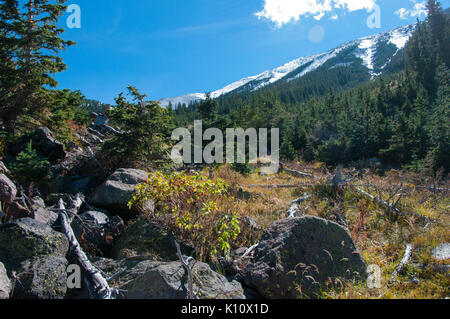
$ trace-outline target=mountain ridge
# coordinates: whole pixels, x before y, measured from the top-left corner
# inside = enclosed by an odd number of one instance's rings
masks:
[[[279,67],[265,71],[257,75],[246,77],[230,84],[220,89],[210,93],[212,98],[217,98],[232,93],[248,91],[253,92],[281,81],[289,82],[302,77],[320,68],[327,62],[333,59],[343,60],[328,68],[341,67],[350,67],[357,61],[350,61],[348,57],[355,57],[360,60],[359,63],[367,68],[367,72],[373,77],[382,74],[393,58],[404,48],[415,28],[415,24],[411,24],[380,33],[375,35],[363,37],[343,44],[326,52],[299,58],[288,62]],[[162,106],[167,107],[171,104],[175,106],[179,104],[189,104],[193,102],[206,99],[206,94],[202,93],[192,93],[185,95],[161,99],[160,102]]]

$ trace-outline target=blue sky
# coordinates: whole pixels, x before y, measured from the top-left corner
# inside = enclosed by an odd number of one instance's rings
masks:
[[[80,90],[88,97],[112,104],[115,97],[129,85],[135,86],[154,100],[191,93],[213,91],[249,75],[255,75],[299,57],[324,52],[350,40],[378,33],[414,22],[418,16],[423,18],[422,1],[417,0],[214,0],[76,0],[67,2],[79,5],[81,9],[81,29],[68,29],[65,23],[70,14],[66,13],[60,22],[67,28],[64,37],[79,43],[62,54],[69,69],[57,75],[61,88]],[[381,9],[381,28],[368,28],[366,20],[372,14],[366,11],[376,3]],[[324,35],[311,41],[310,30],[325,30]],[[443,7],[450,7],[450,0],[442,0]]]

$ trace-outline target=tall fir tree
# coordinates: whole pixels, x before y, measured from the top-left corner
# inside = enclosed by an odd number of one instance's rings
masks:
[[[63,40],[60,36],[65,30],[56,26],[66,8],[64,4],[66,0],[51,1],[47,0],[26,0],[22,8],[17,0],[0,0],[0,9],[2,17],[0,27],[1,69],[5,71],[0,86],[0,116],[7,130],[11,132],[15,132],[15,124],[20,116],[26,112],[31,114],[40,110],[48,105],[51,95],[47,95],[48,87],[57,87],[57,82],[52,75],[64,70],[66,67],[58,53],[75,42]]]

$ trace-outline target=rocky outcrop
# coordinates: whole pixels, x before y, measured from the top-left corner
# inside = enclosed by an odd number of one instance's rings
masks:
[[[450,243],[444,243],[433,249],[432,253],[432,257],[435,259],[439,261],[449,261],[450,259]]]
[[[130,211],[128,207],[128,203],[131,199],[137,185],[147,180],[148,177],[146,172],[138,169],[118,169],[101,185],[95,190],[90,200],[93,205],[107,209],[110,209],[113,213],[117,212],[122,214]],[[152,206],[149,202],[148,208]]]
[[[127,229],[117,241],[111,250],[111,256],[116,259],[120,259],[128,257],[139,256],[151,256],[156,259],[167,261],[173,261],[178,260],[176,253],[176,248],[174,244],[174,238],[161,228],[155,224],[143,219],[139,219]],[[180,245],[182,253],[189,256],[193,253],[193,249],[181,243]]]
[[[63,257],[59,256],[48,255],[44,256],[39,256],[24,261],[20,264],[20,268],[17,272],[19,278],[20,284],[15,285],[13,298],[18,299],[62,299],[65,297],[67,289],[67,275],[66,271],[68,264],[67,260]]]
[[[9,150],[13,156],[15,156],[25,149],[27,145],[31,140],[32,144],[32,147],[44,157],[49,159],[49,161],[53,163],[57,161],[65,158],[66,154],[64,146],[61,142],[57,141],[52,132],[46,127],[37,127],[35,131],[21,138],[15,143],[11,145]]]
[[[4,263],[8,271],[17,274],[15,279],[17,283],[14,288],[13,298],[54,299],[60,299],[65,296],[67,280],[66,268],[68,263],[65,257],[68,251],[68,240],[64,235],[53,230],[47,225],[30,218],[24,218],[0,226],[0,261]]]
[[[53,162],[65,158],[66,154],[64,150],[64,145],[60,142],[56,140],[52,132],[48,128],[44,127],[38,127],[34,132],[31,137],[33,145],[33,147],[37,150],[42,154],[46,155],[52,163]]]
[[[0,226],[0,261],[4,263],[7,268],[13,267],[23,261],[38,256],[46,256],[50,255],[59,256],[65,256],[68,250],[68,241],[64,234],[55,231],[48,226],[30,218],[25,218],[10,222]]]
[[[95,262],[96,266],[109,275],[116,273],[119,269],[128,268],[125,272],[120,275],[120,282],[124,283],[119,287],[125,291],[121,298],[130,299],[186,299],[188,292],[187,274],[181,262],[161,262],[149,260],[145,261],[132,261],[128,260],[116,261],[108,259],[101,259]],[[229,281],[223,276],[215,272],[206,264],[193,261],[193,278],[194,276],[193,290],[196,296],[202,299],[245,299],[241,284],[236,281]]]
[[[264,297],[277,299],[306,297],[313,298],[317,297],[328,281],[337,278],[344,280],[357,280],[366,277],[366,266],[361,256],[358,252],[348,230],[335,223],[319,218],[310,216],[299,218],[293,218],[275,222],[264,234],[251,263],[246,268],[243,274],[243,281],[249,286],[254,288]]]
[[[32,217],[32,216],[31,212],[18,201],[14,201],[14,202],[5,205],[5,211],[8,220],[12,220],[24,218],[28,217]]]
[[[0,261],[0,300],[4,299],[8,299],[11,291],[11,283],[7,275],[7,273],[6,269],[2,263]]]
[[[0,201],[3,203],[12,203],[14,200],[17,194],[17,189],[15,185],[6,175],[2,174],[0,174]]]

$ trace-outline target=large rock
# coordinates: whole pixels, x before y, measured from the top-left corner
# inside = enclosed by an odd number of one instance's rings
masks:
[[[17,189],[15,185],[6,175],[2,174],[0,174],[0,201],[3,203],[12,203],[14,200],[17,194]]]
[[[176,248],[174,244],[174,238],[163,229],[155,224],[140,218],[126,230],[117,241],[111,250],[112,258],[119,259],[136,256],[151,256],[157,259],[168,261],[173,261],[178,260],[176,253]],[[185,255],[192,255],[193,249],[181,243],[180,245],[182,253]]]
[[[7,268],[13,268],[23,261],[38,256],[65,256],[68,250],[69,246],[68,240],[64,234],[56,232],[47,225],[30,218],[24,218],[0,226],[0,260],[4,263]]]
[[[96,184],[96,176],[65,176],[59,175],[54,179],[50,182],[47,189],[49,193],[63,193],[68,194],[75,195],[79,193],[83,193],[88,194],[91,190],[95,188]]]
[[[14,202],[6,204],[5,205],[5,211],[8,220],[12,220],[24,218],[28,217],[32,217],[32,215],[30,211],[20,203],[18,201],[14,201]]]
[[[48,128],[44,127],[38,127],[32,135],[32,139],[33,147],[46,157],[52,162],[65,158],[66,154],[64,150],[64,145],[60,142],[56,140],[52,132]]]
[[[439,261],[443,261],[450,260],[450,243],[444,243],[433,249],[432,254],[433,258]]]
[[[38,209],[37,209],[32,213],[35,220],[43,224],[45,224],[52,227],[53,226],[57,223],[58,219],[58,214],[46,208],[39,207]]]
[[[4,299],[8,299],[11,291],[11,283],[7,275],[7,272],[3,264],[0,261],[0,300]]]
[[[93,205],[96,206],[108,209],[112,212],[116,211],[129,212],[128,203],[131,199],[137,185],[146,181],[148,177],[147,173],[144,171],[136,169],[118,169],[100,186],[95,190],[90,200]]]
[[[19,283],[15,285],[14,293],[12,297],[16,299],[62,299],[65,297],[67,289],[67,270],[68,262],[64,257],[58,256],[39,256],[25,261],[21,263],[19,270],[16,271]]]
[[[14,156],[25,150],[29,142],[32,141],[32,147],[42,156],[48,159],[53,163],[57,161],[65,158],[66,154],[64,149],[64,145],[60,142],[56,140],[52,132],[46,127],[40,127],[36,128],[34,132],[23,137],[14,143],[9,147],[9,152]]]
[[[308,216],[277,221],[266,231],[256,251],[252,262],[248,265],[243,274],[243,280],[249,286],[255,288],[263,297],[277,299],[291,299],[305,297],[314,298],[319,296],[321,290],[330,279],[355,280],[366,277],[366,266],[353,241],[348,230],[335,223],[319,218]]]
[[[120,282],[123,283],[119,288],[126,291],[122,297],[126,299],[186,299],[188,292],[187,274],[181,262],[135,261],[124,260],[120,261],[101,259],[94,263],[110,276],[118,271],[126,266],[127,270],[120,277]],[[193,291],[200,299],[245,299],[241,284],[236,281],[229,282],[225,277],[215,272],[206,264],[199,262],[192,261],[193,267]]]

